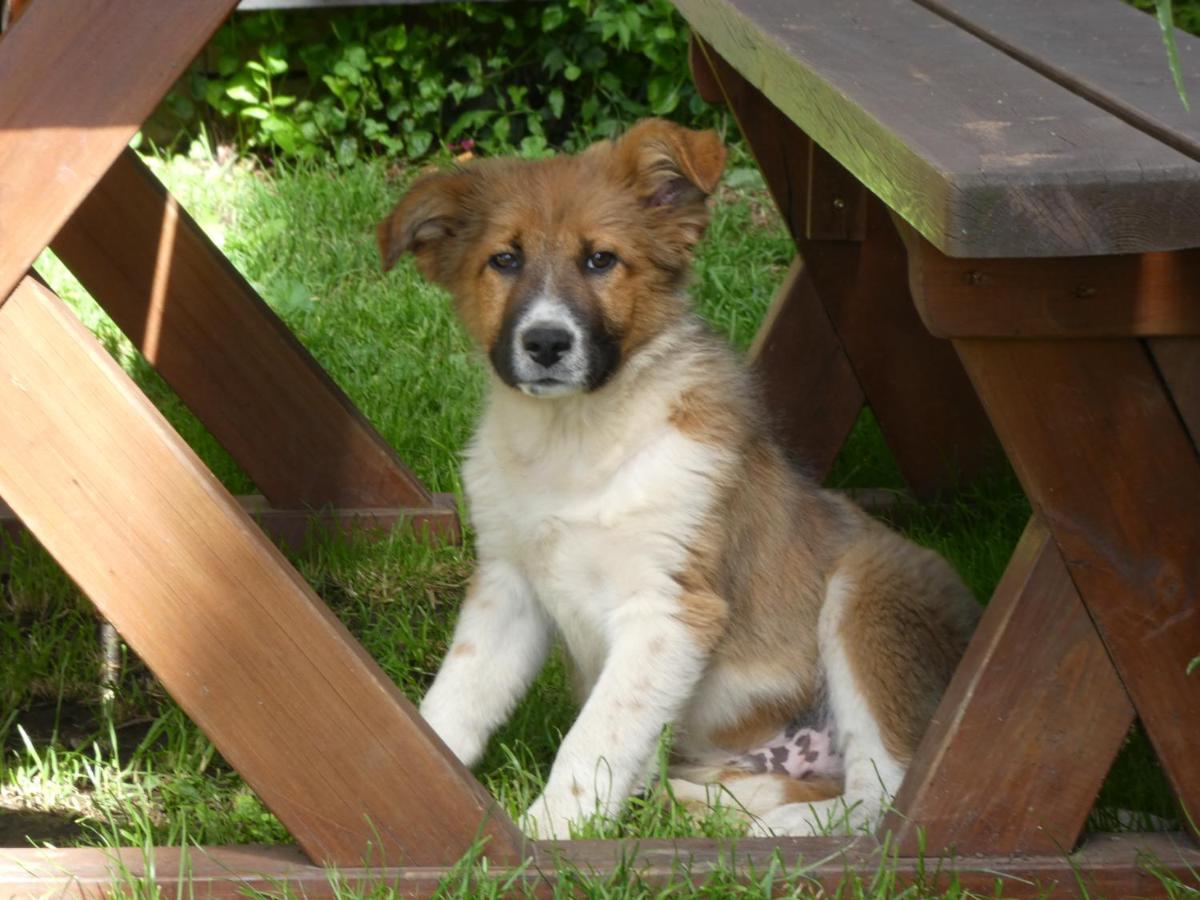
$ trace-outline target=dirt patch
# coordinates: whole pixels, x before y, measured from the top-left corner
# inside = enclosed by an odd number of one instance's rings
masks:
[[[0,847],[24,847],[47,844],[62,846],[77,844],[87,829],[74,817],[65,813],[5,809],[0,807]]]

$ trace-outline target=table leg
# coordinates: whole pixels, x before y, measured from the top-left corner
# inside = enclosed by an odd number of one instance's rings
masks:
[[[790,435],[822,434],[813,445],[823,451],[841,429],[844,416],[857,414],[859,397],[865,396],[909,485],[917,494],[930,494],[978,476],[1001,461],[991,428],[949,343],[930,336],[915,311],[907,289],[907,255],[885,208],[708,46],[697,40],[698,53],[693,53],[694,79],[710,94],[718,86],[753,151],[803,261],[807,286],[779,294],[776,310],[756,344],[764,348],[785,340],[773,333],[779,327],[796,330],[790,323],[816,321],[821,312],[832,327],[810,336],[809,344],[823,344],[814,359],[790,346],[785,366],[772,362],[765,370],[770,398],[781,416],[794,422]],[[828,427],[810,406],[815,396],[838,398],[839,414]],[[840,387],[851,376],[860,384],[860,394]],[[803,444],[794,447],[800,456],[815,455]]]
[[[1036,511],[1044,517],[1187,815],[1200,822],[1200,680],[1185,673],[1200,645],[1200,458],[1144,342],[1134,338],[1106,340],[1013,340],[959,339],[955,344]]]
[[[1034,519],[1027,528],[912,763],[880,833],[891,832],[901,856],[919,856],[923,831],[924,850],[935,857],[952,850],[961,855],[1054,855],[1074,848],[1102,783],[1135,717],[1131,704],[1044,524]]]
[[[126,149],[53,240],[53,249],[251,478],[274,507],[281,509],[412,509],[421,511],[424,523],[444,534],[458,534],[454,506],[435,507],[434,499],[310,355],[133,152]]]
[[[510,863],[520,860],[523,842],[513,823],[427,727],[410,704],[103,349],[52,293],[26,278],[0,309],[0,491],[34,534],[142,658],[169,692],[291,832],[313,862],[449,865],[485,836],[489,855]]]

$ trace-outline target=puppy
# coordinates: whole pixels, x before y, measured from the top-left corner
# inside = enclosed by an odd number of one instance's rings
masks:
[[[464,764],[474,765],[541,667],[556,635],[565,646],[584,703],[559,750],[544,791],[527,812],[526,829],[539,837],[567,837],[569,824],[596,813],[612,815],[652,774],[659,735],[671,724],[674,792],[685,801],[704,802],[717,784],[763,833],[802,834],[872,826],[894,793],[976,622],[979,607],[945,561],[883,527],[838,494],[823,490],[792,468],[770,433],[757,388],[740,359],[693,314],[685,291],[693,252],[708,223],[707,200],[722,172],[726,152],[716,134],[646,119],[619,138],[574,155],[535,161],[493,159],[418,180],[377,232],[385,269],[410,252],[423,275],[449,290],[462,323],[489,361],[490,391],[481,423],[467,452],[463,475],[477,541],[478,564],[447,656],[420,708],[423,716]]]

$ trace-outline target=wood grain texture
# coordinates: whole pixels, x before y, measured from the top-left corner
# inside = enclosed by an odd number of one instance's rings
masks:
[[[287,508],[433,507],[429,493],[287,328],[131,150],[125,150],[53,240],[53,249],[275,507]]]
[[[419,533],[433,533],[443,538],[460,539],[459,533],[450,529],[458,524],[456,496],[449,494],[435,494],[429,508],[289,509],[272,507],[262,495],[244,495],[233,498],[240,507],[249,514],[263,531],[276,542],[294,551],[304,550],[312,533],[328,536],[344,536],[361,533],[371,536],[386,535],[400,528],[407,528]],[[0,499],[0,528],[14,538],[24,532],[24,526],[14,512]]]
[[[1200,452],[1200,338],[1159,338],[1147,342],[1155,362],[1172,396],[1173,401],[1196,447]]]
[[[990,0],[915,0],[927,8],[1081,96],[1194,159],[1200,159],[1200,119],[1180,101],[1166,58],[1161,33],[1154,17],[1118,0],[1004,0],[1003,5]],[[1185,86],[1193,101],[1200,96],[1200,39],[1177,28],[1176,39]]]
[[[829,474],[862,409],[865,398],[857,378],[813,286],[803,262],[797,257],[772,301],[750,349],[749,357],[759,378],[775,432],[794,460],[814,479],[822,482]]]
[[[993,468],[1002,458],[990,426],[949,343],[932,337],[919,320],[907,288],[908,257],[885,208],[873,197],[854,194],[850,175],[810,140],[760,92],[703,43],[699,44],[706,61],[751,148],[803,261],[803,272],[823,306],[835,336],[909,486],[917,495],[930,495],[968,481]],[[785,307],[762,328],[788,330],[772,337],[778,362],[768,378],[768,397],[803,441],[830,443],[842,420],[821,424],[825,409],[815,408],[814,390],[800,380],[816,362],[827,372],[837,354],[815,312],[805,307],[813,295],[794,290],[791,302],[801,305],[789,318]],[[814,240],[807,237],[811,219],[810,185],[828,181],[834,187],[820,196],[847,196],[847,216],[840,227],[830,226],[839,239]]]
[[[52,293],[27,278],[0,312],[0,494],[240,774],[288,828],[311,859],[357,866],[365,861],[437,864],[454,861],[483,833],[497,859],[512,861],[520,856],[521,839],[512,823],[426,726],[409,703],[102,348]]]
[[[1200,641],[1200,459],[1142,342],[1127,340],[1030,341],[962,340],[955,343],[1037,514],[1044,518],[1143,722],[1176,794],[1194,821],[1200,821],[1200,680],[1185,674]]]
[[[108,897],[113,883],[129,885],[129,878],[114,877],[114,871],[153,881],[164,896],[241,899],[248,892],[334,899],[352,892],[417,897],[432,897],[449,874],[447,867],[342,868],[331,885],[330,871],[308,864],[293,847],[199,847],[182,854],[177,848],[153,848],[152,863],[141,849],[126,848],[115,851],[86,848],[0,850],[0,896]],[[519,884],[534,896],[550,898],[573,890],[560,882],[551,860],[560,857],[569,871],[580,870],[604,876],[616,871],[636,871],[648,887],[678,885],[688,871],[694,884],[703,884],[714,867],[734,865],[745,880],[760,882],[767,869],[796,877],[799,882],[835,895],[852,873],[871,883],[880,865],[879,850],[866,841],[813,838],[783,841],[743,840],[735,846],[709,841],[582,841],[540,845],[542,862],[529,866]],[[988,896],[1033,897],[1082,895],[1084,888],[1094,897],[1166,897],[1162,884],[1142,866],[1143,859],[1153,859],[1187,885],[1200,865],[1200,853],[1174,834],[1128,835],[1093,835],[1076,854],[1020,858],[974,858],[949,861],[901,859],[894,863],[896,887],[919,886],[922,897],[948,887],[955,872],[958,887]],[[510,870],[494,865],[489,873],[498,879],[508,877]],[[777,844],[783,864],[773,860]]]
[[[37,0],[0,43],[0,185],[0,295],[7,295],[125,146],[140,125],[231,10],[237,0],[190,0],[181,3],[158,0]]]
[[[928,730],[880,833],[892,832],[901,856],[919,856],[922,846],[935,855],[954,851],[961,855],[1052,855],[1075,846],[1105,777],[1134,720],[1134,709],[1045,526],[1034,520],[1026,530]]]
[[[1200,249],[1175,252],[1053,259],[961,259],[923,254],[915,255],[909,271],[922,320],[933,334],[948,337],[1038,337],[1071,338],[1173,335],[1200,335]]]
[[[675,0],[693,29],[808,135],[928,239],[949,255],[975,257],[1091,255],[1200,246],[1200,164],[1146,135],[909,0]]]

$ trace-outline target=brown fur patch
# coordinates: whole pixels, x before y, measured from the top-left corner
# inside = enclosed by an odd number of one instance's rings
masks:
[[[463,642],[455,644],[449,655],[459,657],[473,655],[475,652],[475,647],[471,642],[463,641]]]
[[[714,392],[697,389],[691,389],[680,395],[672,406],[669,416],[670,424],[686,435],[700,442],[722,447],[737,446],[741,444],[745,427],[744,418],[728,406],[727,400]]]
[[[679,602],[682,608],[679,618],[697,639],[701,647],[710,650],[717,646],[724,634],[729,612],[728,605],[716,594],[706,591],[685,591],[680,595]]]
[[[777,702],[760,704],[752,707],[741,715],[733,725],[711,731],[707,739],[714,745],[735,754],[747,751],[764,743],[782,732],[804,709],[803,703],[792,703]]]
[[[980,609],[946,562],[932,551],[916,548],[880,526],[868,541],[850,551],[839,568],[853,587],[842,614],[840,636],[856,681],[880,727],[882,740],[888,752],[903,764],[909,763],[977,622]]]

